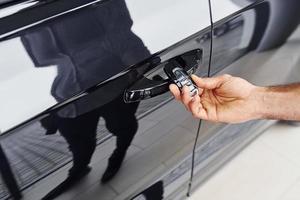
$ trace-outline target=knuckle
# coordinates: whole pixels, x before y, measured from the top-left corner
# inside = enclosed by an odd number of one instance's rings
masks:
[[[195,118],[199,118],[198,114],[192,111],[192,116]]]
[[[199,111],[200,110],[194,107],[191,109],[192,116],[195,118],[200,118]]]
[[[223,77],[221,78],[226,79],[233,77],[232,76],[228,74],[225,74],[221,76]]]

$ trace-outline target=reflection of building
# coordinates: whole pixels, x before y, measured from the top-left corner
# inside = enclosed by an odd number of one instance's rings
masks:
[[[17,178],[22,187],[23,187],[37,180],[43,176],[69,162],[71,158],[70,154],[67,150],[67,144],[61,136],[59,135],[48,136],[44,134],[45,130],[36,123],[28,127],[23,131],[16,134],[5,135],[2,140],[3,147],[7,155],[10,159],[11,164],[13,169],[17,170],[16,172]],[[102,132],[97,135],[98,142],[102,141],[109,135],[105,128],[103,123],[99,125],[98,130]],[[44,156],[49,154],[49,157]]]

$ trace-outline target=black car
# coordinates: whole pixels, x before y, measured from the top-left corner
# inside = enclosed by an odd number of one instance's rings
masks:
[[[65,200],[98,199],[104,200],[145,199],[185,199],[188,189],[192,192],[228,161],[274,122],[262,120],[233,125],[195,120],[184,107],[173,99],[167,86],[172,82],[165,72],[167,66],[180,68],[187,73],[205,77],[226,73],[242,77],[258,85],[273,85],[300,81],[300,11],[299,0],[144,0],[0,0],[0,128],[1,132],[0,161],[0,199],[61,199]]]

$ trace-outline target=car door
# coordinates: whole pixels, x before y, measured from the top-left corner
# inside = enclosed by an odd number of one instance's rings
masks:
[[[240,77],[260,86],[277,85],[296,82],[300,82],[299,73],[300,66],[299,47],[298,40],[300,36],[299,27],[300,18],[299,9],[299,1],[293,0],[286,1],[274,0],[267,1],[229,0],[221,1],[215,0],[211,0],[213,28],[212,35],[212,54],[210,76],[216,76],[224,74],[229,74]],[[211,123],[203,120],[195,153],[195,167],[194,188],[196,188],[221,167],[244,148],[267,128],[274,123],[274,121],[258,120],[233,125],[231,124]]]
[[[0,90],[3,95],[0,100],[2,161],[1,199],[12,197],[18,200],[22,194],[24,199],[52,199],[56,197],[63,199],[129,199],[134,197],[149,186],[159,181],[163,197],[168,198],[185,190],[189,174],[191,153],[199,121],[193,118],[182,105],[174,101],[167,89],[170,81],[164,72],[164,66],[171,61],[176,61],[189,73],[194,73],[200,76],[207,76],[210,61],[211,37],[209,2],[194,0],[185,1],[177,0],[148,1],[144,0],[127,0],[93,1],[89,0],[69,1],[34,1],[6,4],[2,9],[0,41],[1,61]]]

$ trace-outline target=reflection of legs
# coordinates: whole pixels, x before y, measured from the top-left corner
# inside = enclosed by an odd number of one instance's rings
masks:
[[[61,118],[59,121],[59,130],[61,134],[66,140],[69,145],[69,148],[73,155],[73,166],[70,171],[70,175],[86,168],[90,162],[92,156],[96,146],[96,133],[97,125],[99,117],[96,113],[91,112],[80,116],[76,118]]]
[[[55,198],[61,194],[65,192],[87,174],[91,170],[88,166],[96,146],[96,131],[99,115],[94,112],[92,112],[80,116],[75,118],[58,118],[58,128],[61,134],[66,140],[69,145],[69,148],[73,155],[73,167],[69,170],[69,174],[67,178],[55,188],[46,195],[42,200],[51,200]]]
[[[138,104],[125,104],[121,101],[120,101],[110,107],[110,113],[106,113],[102,116],[106,119],[106,125],[107,129],[117,137],[116,148],[111,156],[110,155],[108,166],[101,180],[103,184],[112,179],[118,171],[125,157],[127,151],[136,133],[138,126],[137,120],[135,116],[135,112]]]
[[[115,119],[115,121],[108,121],[107,124],[107,129],[117,137],[116,148],[117,149],[120,151],[126,151],[130,145],[134,137],[138,127],[138,125],[135,115],[134,117],[134,113],[127,114],[129,115],[124,115],[124,118],[119,119]]]

